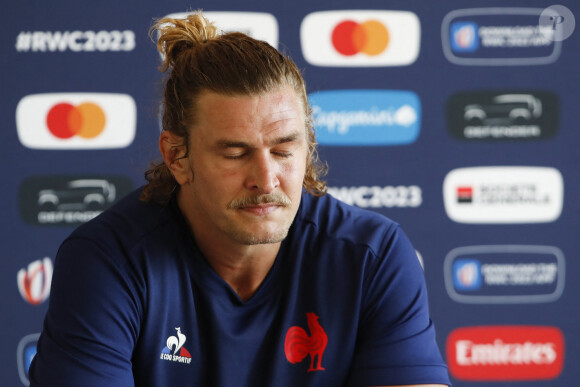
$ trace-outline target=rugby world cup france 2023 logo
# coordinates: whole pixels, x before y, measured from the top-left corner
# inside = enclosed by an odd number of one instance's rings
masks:
[[[41,260],[37,260],[31,263],[25,268],[20,269],[17,274],[17,282],[19,291],[24,300],[33,305],[39,305],[45,301],[49,296],[53,271],[53,265],[51,259],[46,257]]]

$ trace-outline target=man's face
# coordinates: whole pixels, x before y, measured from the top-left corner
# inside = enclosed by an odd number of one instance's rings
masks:
[[[284,239],[299,207],[307,157],[307,144],[304,109],[300,99],[291,87],[282,87],[272,92],[251,96],[226,96],[210,92],[202,93],[196,106],[196,123],[191,129],[191,142],[188,162],[192,172],[191,181],[181,186],[187,217],[197,238],[209,239],[215,243],[230,242],[247,245],[279,242]]]

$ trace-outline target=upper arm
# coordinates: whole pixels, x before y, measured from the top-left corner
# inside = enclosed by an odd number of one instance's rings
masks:
[[[110,258],[111,252],[87,240],[73,239],[66,242],[62,245],[56,258],[49,307],[45,320],[43,332],[39,340],[37,352],[30,370],[31,385],[105,385],[110,383],[128,385],[133,385],[131,357],[138,333],[139,307],[129,279],[117,262]]]
[[[429,315],[427,293],[422,269],[419,263],[414,248],[399,228],[390,239],[365,280],[367,285],[363,310],[357,338],[357,345],[351,373],[351,385],[417,385],[433,383],[449,383],[447,368],[442,358],[435,339],[435,330]]]

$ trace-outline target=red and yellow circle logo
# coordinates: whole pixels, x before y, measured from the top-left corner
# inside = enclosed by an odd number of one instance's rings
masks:
[[[384,24],[376,20],[369,20],[362,23],[358,23],[354,21],[348,20],[340,23],[332,30],[332,43],[335,49],[341,54],[347,56],[351,56],[359,53],[363,53],[370,56],[375,56],[380,54],[387,48],[390,39],[388,30]]]
[[[69,103],[60,103],[52,107],[47,114],[46,121],[49,131],[55,136],[62,139],[69,139],[75,135],[87,139],[94,138],[101,134],[105,127],[106,119],[105,114],[101,107],[91,102],[86,102],[75,106]]]

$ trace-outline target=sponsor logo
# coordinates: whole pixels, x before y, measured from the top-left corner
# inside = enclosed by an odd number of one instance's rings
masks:
[[[446,349],[447,361],[451,375],[460,380],[479,381],[525,381],[554,379],[561,374],[564,362],[564,338],[562,333],[558,328],[541,326],[482,326],[459,328],[451,332],[447,339]]]
[[[563,201],[563,177],[557,169],[546,167],[518,167],[499,166],[495,167],[483,167],[461,168],[450,171],[444,179],[443,190],[445,210],[450,219],[459,223],[499,224],[504,223],[535,223],[552,222],[559,218],[562,211]]]
[[[338,199],[348,204],[363,208],[388,208],[399,207],[403,208],[410,207],[419,207],[422,203],[422,191],[420,187],[415,185],[407,186],[400,185],[398,186],[362,186],[340,187],[328,187],[328,193]]]
[[[17,282],[19,291],[24,300],[30,304],[35,306],[44,302],[49,296],[53,270],[52,260],[46,256],[44,259],[35,261],[29,264],[27,268],[20,269],[17,274]]]
[[[469,186],[465,187],[458,187],[457,190],[457,202],[460,203],[471,203],[473,200],[473,188]]]
[[[99,31],[76,31],[22,31],[17,35],[15,45],[16,51],[21,53],[30,52],[97,52],[122,52],[133,51],[135,48],[135,33],[130,30],[121,31],[117,30],[107,31],[103,30]]]
[[[21,339],[18,345],[17,350],[17,364],[19,376],[21,381],[23,385],[27,386],[30,384],[29,379],[29,369],[32,361],[37,352],[37,343],[41,333],[36,333],[25,336]]]
[[[301,25],[300,32],[301,43],[304,57],[310,64],[319,66],[356,67],[383,66],[402,66],[412,64],[418,58],[420,43],[420,25],[418,17],[413,12],[403,11],[359,10],[342,10],[340,11],[327,11],[311,13],[305,17]]]
[[[563,292],[565,281],[565,260],[562,251],[556,247],[550,246],[524,245],[484,245],[482,246],[469,246],[457,248],[449,252],[445,259],[444,267],[446,288],[449,295],[455,301],[465,303],[485,303],[492,304],[553,302],[557,300]]]
[[[191,356],[188,350],[183,346],[187,339],[185,335],[181,331],[180,327],[176,327],[176,335],[168,337],[166,342],[166,346],[162,350],[160,356],[161,360],[179,363],[187,364],[191,364]]]
[[[96,149],[121,148],[129,146],[134,140],[136,129],[136,104],[131,96],[124,94],[96,93],[48,93],[24,96],[19,102],[16,110],[16,121],[19,140],[26,147],[36,149]]]
[[[20,186],[19,195],[21,216],[26,222],[37,225],[58,226],[78,225],[90,220],[118,201],[119,198],[130,192],[133,183],[128,178],[116,176],[101,176],[97,177],[79,176],[40,176],[25,179]]]
[[[465,259],[463,260],[459,260],[453,263],[453,282],[455,289],[475,290],[481,288],[481,264],[479,261],[471,259]]]
[[[449,133],[456,138],[478,141],[483,140],[489,141],[516,140],[529,140],[553,137],[557,130],[559,117],[558,116],[559,105],[557,96],[549,92],[519,91],[521,92],[507,91],[503,92],[468,92],[452,95],[447,102],[447,118]]]
[[[69,103],[60,103],[52,107],[48,112],[46,119],[46,124],[51,134],[57,138],[66,139],[76,136],[88,139],[95,138],[101,134],[105,126],[106,120],[104,112],[100,106],[94,103],[89,102],[85,102],[75,106]]]
[[[557,30],[550,25],[543,25],[539,23],[543,8],[480,8],[455,10],[447,14],[442,23],[442,35],[443,50],[446,57],[450,62],[460,65],[539,65],[552,63],[558,59],[561,51],[561,41],[553,37]]]
[[[309,335],[303,327],[293,326],[288,329],[285,339],[284,351],[287,359],[290,363],[294,364],[302,362],[306,357],[310,356],[310,365],[307,372],[316,371],[322,371],[326,369],[322,365],[322,358],[328,342],[328,336],[318,321],[319,317],[314,313],[306,313]]]
[[[458,52],[471,52],[476,51],[479,47],[478,24],[471,22],[456,22],[451,25],[451,29],[450,33],[453,38],[451,41],[451,46],[453,51]]]
[[[414,142],[419,135],[421,118],[421,107],[419,98],[415,93],[408,91],[370,90],[337,90],[316,92],[309,94],[309,102],[313,111],[314,123],[317,133],[317,141],[322,145],[363,146],[402,145]]]
[[[362,23],[358,23],[354,21],[349,20],[338,23],[332,32],[332,44],[335,50],[341,54],[347,56],[355,55],[361,53],[370,56],[375,56],[384,52],[388,46],[389,40],[389,32],[384,24],[376,20],[369,20]]]
[[[273,15],[268,13],[246,12],[229,12],[209,11],[204,13],[204,16],[218,27],[222,32],[241,32],[258,40],[265,41],[275,48],[278,48],[278,24],[277,20]],[[167,18],[182,19],[186,18],[191,13],[185,12],[173,13],[166,16]]]

